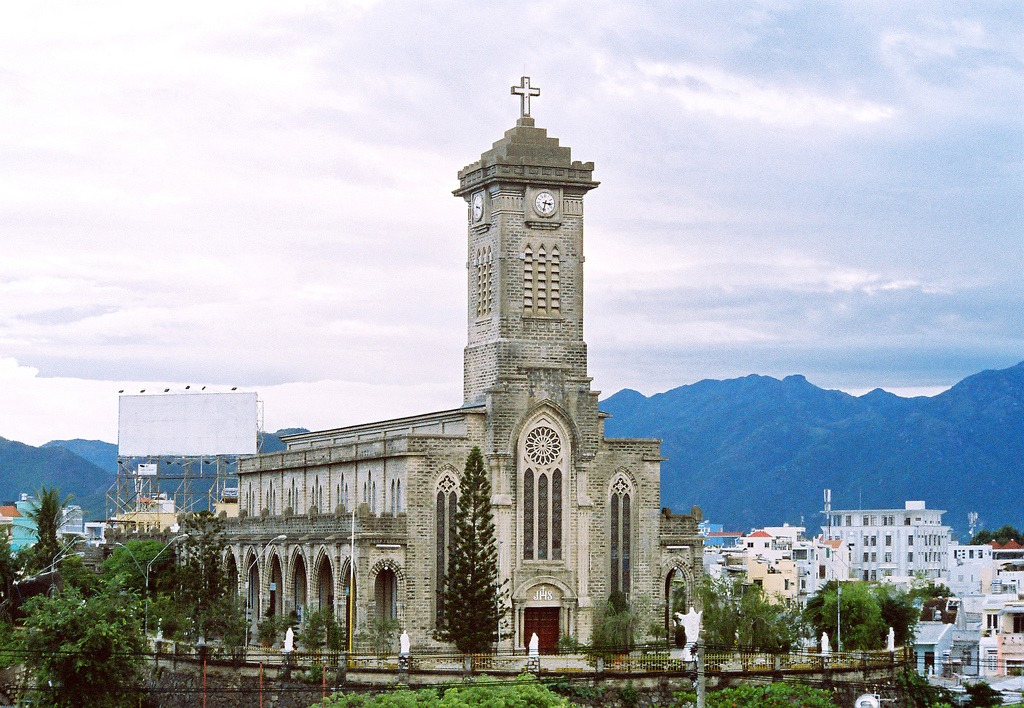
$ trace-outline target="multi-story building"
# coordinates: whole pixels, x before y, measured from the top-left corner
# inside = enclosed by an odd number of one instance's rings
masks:
[[[904,509],[838,510],[831,511],[831,527],[823,527],[823,532],[848,543],[852,550],[852,577],[864,580],[880,580],[893,577],[918,577],[939,579],[947,566],[950,540],[950,528],[942,524],[942,510],[927,509],[924,501],[906,501]]]
[[[763,557],[747,555],[746,566],[747,582],[762,588],[766,596],[772,601],[793,604],[797,603],[799,594],[798,571],[796,562],[790,558],[786,558],[771,560]]]
[[[954,542],[949,546],[949,565],[942,579],[956,597],[962,597],[975,594],[992,592],[992,583],[997,570],[992,555],[992,547],[986,544],[974,545],[961,545]]]
[[[981,618],[979,652],[980,675],[985,677],[998,676],[1024,671],[1024,603],[1016,593],[987,594],[981,598]]]
[[[1002,674],[1011,675],[1019,675],[1024,672],[1024,601],[1014,601],[1006,603],[998,614],[997,634],[998,664]]]

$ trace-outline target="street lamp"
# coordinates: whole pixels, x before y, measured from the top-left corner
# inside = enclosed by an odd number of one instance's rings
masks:
[[[58,563],[59,563],[71,555],[84,556],[84,552],[80,552],[72,553],[77,543],[78,539],[75,539],[58,551],[50,565],[45,568],[40,574],[45,574],[54,570]]]
[[[136,565],[144,576],[145,583],[144,606],[144,631],[148,638],[148,609],[149,577],[153,563],[171,546],[177,542],[189,537],[189,534],[182,534],[171,539],[147,564],[144,573],[141,566],[128,546],[119,542],[115,544],[125,549]]]
[[[252,569],[263,555],[269,546],[279,541],[287,540],[287,534],[281,534],[266,542],[252,561],[247,567],[245,577],[246,601],[246,618],[247,624],[251,618],[255,623],[255,617],[251,616],[253,608],[250,587],[250,578]],[[249,625],[249,631],[246,632],[246,637],[247,643],[250,641],[251,625]]]
[[[837,578],[837,652],[842,652],[841,620],[841,578]]]
[[[125,544],[121,542],[117,542],[113,545],[126,549],[125,550],[131,558],[137,567],[140,573],[140,577],[145,578],[145,572],[134,555],[130,548]]]

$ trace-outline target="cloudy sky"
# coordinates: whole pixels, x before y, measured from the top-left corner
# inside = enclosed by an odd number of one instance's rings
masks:
[[[266,429],[333,426],[452,407],[461,404],[461,350],[465,342],[465,204],[451,195],[457,173],[513,125],[519,109],[508,88],[526,73],[543,92],[532,106],[537,123],[573,149],[574,159],[593,160],[602,186],[587,197],[587,336],[595,385],[607,395],[627,386],[649,394],[706,378],[802,373],[819,386],[860,393],[878,386],[901,394],[934,393],[981,369],[1011,366],[1024,358],[1024,117],[1024,3],[1006,2],[541,2],[82,2],[7,3],[0,13],[0,436],[32,443],[75,437],[117,440],[117,391],[200,386],[259,391]]]

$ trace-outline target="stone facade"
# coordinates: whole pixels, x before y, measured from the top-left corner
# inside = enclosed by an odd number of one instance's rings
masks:
[[[492,148],[460,172],[456,195],[467,201],[468,339],[464,362],[464,402],[460,408],[419,416],[286,437],[287,451],[244,459],[239,468],[240,518],[231,522],[229,565],[255,614],[286,613],[295,608],[329,608],[356,634],[380,618],[396,618],[417,647],[434,646],[451,511],[468,453],[479,445],[490,470],[501,579],[507,581],[511,610],[502,629],[502,647],[523,647],[535,631],[548,649],[562,636],[588,641],[598,609],[614,590],[622,590],[647,617],[668,617],[666,594],[682,587],[692,598],[692,583],[701,571],[702,541],[696,530],[701,512],[675,516],[660,507],[660,440],[606,438],[596,390],[592,390],[583,335],[583,199],[595,186],[592,163],[572,161],[570,152],[525,115]],[[354,626],[348,625],[348,588],[354,577]]]

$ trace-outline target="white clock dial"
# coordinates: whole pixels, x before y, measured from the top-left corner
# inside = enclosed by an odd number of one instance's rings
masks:
[[[477,193],[472,200],[472,218],[474,222],[481,220],[483,215],[483,199],[482,194]]]
[[[535,199],[535,208],[538,213],[547,217],[555,212],[555,200],[551,193],[546,191],[538,193]]]

